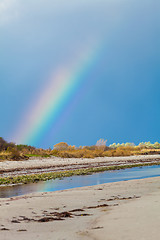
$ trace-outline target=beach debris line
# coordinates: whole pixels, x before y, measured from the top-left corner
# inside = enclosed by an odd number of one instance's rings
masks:
[[[36,213],[32,211],[31,214],[32,212],[33,217],[28,217],[24,216],[14,217],[11,221],[11,223],[13,223],[17,224],[23,222],[41,222],[41,223],[45,222],[58,221],[62,221],[68,218],[71,218],[85,216],[89,216],[93,215],[92,212],[86,212],[86,210],[96,209],[100,208],[113,207],[118,205],[116,204],[109,204],[103,203],[105,204],[101,204],[90,206],[84,206],[83,208],[73,209],[69,211],[64,211],[60,212],[56,211],[42,210],[42,214],[40,215],[35,215]],[[104,201],[108,201],[108,202],[112,201],[121,200],[128,200],[140,198],[140,196],[132,195],[134,196],[114,196],[111,198],[107,199],[103,199]]]

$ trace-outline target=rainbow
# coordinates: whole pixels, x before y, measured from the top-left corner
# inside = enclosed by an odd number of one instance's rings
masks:
[[[92,70],[99,57],[100,49],[100,44],[91,44],[79,51],[76,58],[62,66],[55,72],[53,74],[46,82],[39,93],[39,96],[35,100],[29,107],[23,116],[16,130],[16,133],[14,139],[15,143],[27,144],[36,146],[40,142],[43,137],[45,133],[49,128],[54,126],[60,119],[63,114],[69,107],[78,91],[85,85],[86,80],[85,75]]]

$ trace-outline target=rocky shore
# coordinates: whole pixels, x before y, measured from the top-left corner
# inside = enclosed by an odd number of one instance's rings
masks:
[[[141,164],[147,164],[145,163],[154,164],[159,164],[160,162],[160,155],[156,154],[158,155],[140,155],[136,156],[118,157],[101,157],[92,159],[88,158],[60,158],[56,157],[48,158],[30,158],[29,160],[17,161],[1,161],[0,164],[0,177],[16,176],[20,175],[31,174],[41,173],[54,172],[70,170],[85,169],[92,168],[96,168],[112,166],[117,166]]]

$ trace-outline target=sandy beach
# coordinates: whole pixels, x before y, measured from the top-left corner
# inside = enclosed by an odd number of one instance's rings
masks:
[[[159,239],[160,233],[159,223],[160,217],[159,213],[160,209],[160,177],[146,179],[125,181],[121,182],[103,184],[94,186],[54,192],[50,193],[39,193],[5,199],[0,199],[0,239],[7,240],[47,239],[62,240],[84,239],[103,240],[114,240],[121,239],[125,240],[134,239]]]

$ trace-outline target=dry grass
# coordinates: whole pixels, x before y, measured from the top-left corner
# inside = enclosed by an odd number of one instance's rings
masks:
[[[90,148],[85,147],[81,149],[71,149],[71,148],[67,150],[55,150],[57,149],[51,150],[38,149],[32,150],[34,149],[30,150],[25,149],[20,151],[16,149],[12,149],[8,151],[1,151],[0,154],[0,159],[1,161],[8,160],[21,160],[26,159],[30,157],[39,157],[46,158],[51,156],[55,156],[63,158],[86,158],[107,157],[125,156],[138,155],[160,154],[160,149],[145,149],[138,147],[131,147],[127,146],[129,147],[118,147],[115,149],[107,149],[107,150],[103,148]]]
[[[108,156],[106,157],[119,156],[127,156],[134,155],[134,147],[119,147],[115,149],[109,149],[105,150],[101,148],[90,149],[82,148],[84,149],[67,150],[63,151],[65,150],[57,151],[54,150],[50,153],[54,155],[54,154],[59,157],[66,158],[90,158],[103,157]]]
[[[160,153],[160,149],[145,149],[135,146],[128,146],[124,147],[120,146],[122,147],[118,147],[115,149],[111,149],[97,148],[99,147],[88,149],[90,148],[75,149],[69,150],[52,150],[50,154],[56,156],[64,158],[87,158],[106,157],[125,156],[138,155],[157,154],[159,154]]]
[[[36,148],[32,146],[24,145],[16,145],[12,143],[8,143],[0,137],[0,159],[1,161],[8,160],[21,160],[26,159],[30,157],[44,158],[46,157],[55,156],[63,158],[86,158],[107,157],[124,156],[139,155],[156,154],[160,154],[160,149],[155,149],[160,145],[159,143],[151,144],[147,143],[139,144],[140,145],[136,146],[133,144],[125,143],[127,144],[112,144],[112,146],[108,147],[105,145],[100,145],[86,146],[77,148],[74,146],[69,146],[67,143],[63,142],[59,143],[55,145],[53,151],[52,149],[48,149]]]
[[[62,151],[58,151],[56,155],[60,157],[67,158],[88,158],[103,157],[103,151],[101,150],[92,150],[82,149],[78,149],[76,150],[70,150]]]
[[[20,160],[28,159],[28,157],[21,152],[20,152],[16,149],[13,148],[13,149],[5,151],[1,151],[0,154],[0,161],[9,160],[9,161]]]

